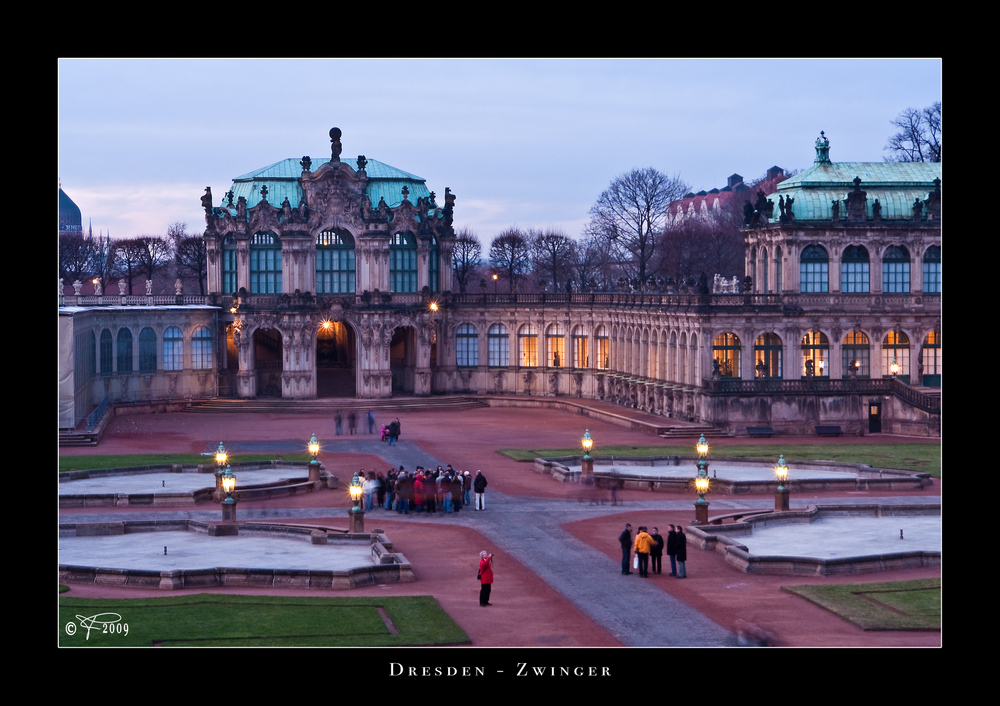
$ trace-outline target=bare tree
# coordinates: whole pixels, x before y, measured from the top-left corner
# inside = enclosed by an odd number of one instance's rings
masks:
[[[573,269],[575,273],[577,288],[581,291],[608,291],[618,275],[606,248],[595,236],[588,236],[575,246],[575,256]]]
[[[178,222],[169,225],[167,229],[167,238],[173,250],[178,278],[188,277],[197,280],[201,296],[206,294],[207,266],[207,251],[204,241],[201,237],[188,235],[186,231],[186,224]]]
[[[885,149],[891,153],[884,161],[901,162],[941,162],[941,102],[940,101],[920,110],[909,108],[901,112],[899,116],[890,122],[899,131],[890,137]]]
[[[170,243],[164,238],[157,236],[140,236],[135,239],[138,251],[140,272],[145,275],[146,280],[153,280],[156,275],[165,263],[169,262],[171,255]]]
[[[71,284],[77,280],[83,281],[90,278],[93,273],[93,258],[94,250],[92,240],[80,233],[59,234],[59,273],[65,284]]]
[[[515,227],[505,231],[491,241],[489,257],[491,264],[497,274],[501,274],[507,278],[512,292],[517,290],[518,280],[528,272],[530,264],[530,251],[528,239]]]
[[[529,241],[533,267],[536,275],[551,282],[553,291],[559,291],[561,283],[565,284],[573,279],[572,270],[575,258],[575,241],[561,233],[553,231],[529,231]]]
[[[667,205],[690,189],[678,176],[670,177],[652,168],[632,170],[615,178],[590,210],[591,219],[584,234],[598,238],[620,264],[629,278],[643,283],[647,276],[655,273],[650,268],[662,234]]]
[[[481,266],[482,246],[477,237],[469,229],[461,229],[455,237],[452,259],[452,267],[455,279],[459,287],[459,292],[465,293],[473,273]]]
[[[128,295],[133,295],[133,278],[140,274],[141,252],[141,248],[138,244],[135,238],[117,240],[115,244],[115,256],[120,274],[127,283]]]

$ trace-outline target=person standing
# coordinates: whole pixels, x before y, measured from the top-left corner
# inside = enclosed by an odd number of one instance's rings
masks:
[[[631,525],[626,523],[625,528],[618,538],[622,549],[622,556],[621,571],[622,575],[629,575],[632,573],[630,569],[630,560],[632,541]]]
[[[651,561],[651,571],[656,574],[661,574],[662,555],[665,544],[664,538],[658,532],[658,528],[654,527],[651,536],[654,543],[650,553]]]
[[[356,413],[353,409],[349,411],[348,417],[349,427],[349,431],[350,435],[355,435],[357,427],[357,417]]]
[[[481,607],[490,606],[491,589],[494,578],[492,564],[493,556],[484,550],[480,552],[479,577],[481,585],[479,602]]]
[[[369,410],[367,413],[368,433],[373,435],[374,431],[375,421],[375,416],[373,411]]]
[[[470,473],[466,470],[463,475],[462,479],[462,483],[464,502],[465,505],[471,505],[471,501],[472,479]]]
[[[679,524],[676,529],[676,544],[677,578],[686,578],[686,537],[682,528]]]
[[[670,576],[677,576],[677,569],[676,560],[677,546],[675,525],[670,524],[668,534],[666,540],[666,550],[669,558],[670,566]]]
[[[335,432],[337,436],[341,435],[342,431],[342,415],[339,409],[335,413]]]
[[[484,502],[484,498],[485,490],[488,484],[487,479],[483,475],[481,470],[477,470],[477,474],[473,482],[473,487],[475,494],[475,509],[480,511],[485,509]]]
[[[648,577],[649,560],[649,556],[654,543],[651,535],[647,533],[645,526],[640,526],[636,536],[634,546],[638,560],[639,577]]]

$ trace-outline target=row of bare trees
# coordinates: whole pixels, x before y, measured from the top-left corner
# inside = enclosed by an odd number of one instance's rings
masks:
[[[78,233],[59,234],[59,273],[66,286],[78,280],[84,282],[99,281],[103,290],[110,284],[122,280],[126,281],[128,295],[134,294],[134,287],[144,292],[144,281],[173,282],[177,277],[197,288],[200,294],[206,294],[207,257],[202,237],[187,235],[185,223],[175,223],[168,226],[166,237],[146,235],[120,239],[96,238]]]

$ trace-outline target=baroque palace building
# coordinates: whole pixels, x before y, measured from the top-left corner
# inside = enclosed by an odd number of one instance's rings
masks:
[[[64,295],[60,284],[60,428],[71,427],[98,405],[223,397],[308,399],[328,397],[371,399],[438,394],[600,399],[670,419],[711,423],[723,434],[745,434],[748,426],[767,426],[777,433],[813,433],[816,425],[839,425],[844,433],[889,432],[939,436],[941,368],[940,163],[831,163],[826,136],[817,140],[814,166],[777,184],[773,193],[749,194],[745,209],[746,271],[742,288],[707,281],[639,292],[516,293],[450,292],[455,196],[447,187],[441,200],[420,177],[363,156],[342,159],[341,130],[332,129],[329,159],[287,159],[236,178],[218,205],[207,188],[203,197],[209,296],[141,297]]]

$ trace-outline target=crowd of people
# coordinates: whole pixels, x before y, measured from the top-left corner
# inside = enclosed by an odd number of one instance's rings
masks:
[[[485,510],[486,478],[479,469],[474,477],[467,471],[458,471],[449,464],[445,467],[439,466],[435,469],[428,469],[418,465],[411,473],[402,466],[381,472],[360,470],[359,476],[364,478],[362,486],[363,503],[366,511],[380,508],[401,514],[418,513],[448,513],[458,512],[464,507],[472,505],[474,510]]]
[[[621,575],[632,575],[632,568],[637,569],[639,576],[648,578],[651,570],[655,574],[661,574],[663,552],[667,554],[670,566],[670,575],[679,578],[686,578],[686,536],[681,525],[670,525],[666,538],[659,534],[658,528],[653,527],[650,534],[645,526],[639,526],[635,538],[632,537],[632,525],[626,522],[625,528],[619,537],[622,553]],[[635,556],[631,557],[634,549]]]

